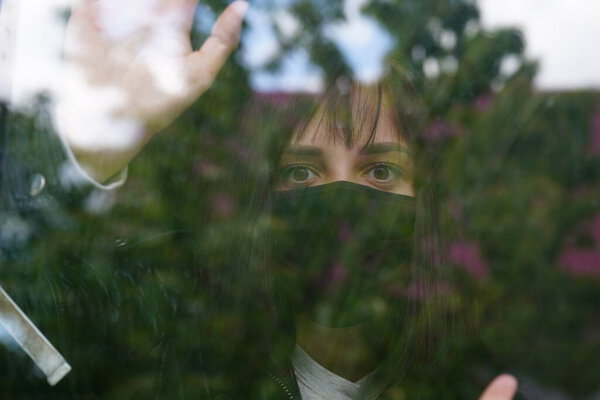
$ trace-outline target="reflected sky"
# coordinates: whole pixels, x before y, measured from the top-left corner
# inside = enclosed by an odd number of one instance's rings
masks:
[[[538,88],[545,90],[569,90],[587,88],[600,88],[600,57],[596,48],[600,38],[600,26],[597,22],[597,18],[600,13],[600,2],[585,0],[479,0],[482,22],[486,28],[494,28],[502,26],[515,26],[523,31],[526,39],[526,55],[530,58],[541,60],[540,69],[535,81]]]
[[[527,44],[526,53],[528,57],[540,60],[541,69],[536,79],[537,87],[544,90],[568,90],[586,88],[600,88],[600,59],[594,47],[600,40],[600,27],[594,19],[600,14],[600,3],[584,0],[483,0],[479,2],[484,27],[515,26],[523,30]],[[21,12],[19,23],[13,23],[13,31],[18,31],[16,59],[13,69],[12,98],[19,102],[26,101],[32,94],[51,89],[60,68],[60,62],[63,13],[68,4],[69,0],[48,0],[41,3],[35,0],[19,0],[20,5],[28,12]],[[260,67],[278,54],[279,49],[273,34],[273,27],[259,10],[252,10],[248,16],[248,28],[242,41],[243,59],[248,67],[254,70],[251,81],[255,89],[293,91],[301,87],[309,91],[317,91],[320,87],[322,76],[321,72],[308,62],[308,57],[300,51],[293,53],[283,64],[282,70],[275,74],[262,71]],[[349,61],[359,78],[368,81],[377,77],[381,68],[381,59],[391,47],[393,40],[372,18],[361,15],[359,9],[369,0],[346,0],[345,13],[348,19],[347,23],[330,25],[325,32],[338,45]],[[299,28],[293,17],[282,9],[276,12],[275,23],[281,31],[290,33]],[[435,72],[436,66],[427,65],[429,75]],[[8,0],[3,2],[3,8],[10,4]]]

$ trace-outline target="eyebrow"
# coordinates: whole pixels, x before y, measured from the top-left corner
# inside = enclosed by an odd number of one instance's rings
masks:
[[[300,156],[318,157],[322,156],[323,152],[320,148],[313,146],[293,146],[285,149],[283,154],[290,154]]]
[[[406,146],[396,142],[383,142],[381,143],[376,143],[370,144],[364,147],[360,150],[360,154],[364,155],[389,152],[401,152],[410,153],[409,149]]]

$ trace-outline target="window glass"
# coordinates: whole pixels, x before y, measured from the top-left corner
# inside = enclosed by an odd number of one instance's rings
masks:
[[[455,399],[593,399],[598,397],[600,240],[600,60],[596,55],[598,6],[586,1],[475,0],[245,0],[77,0],[2,0],[0,12],[0,397],[14,399]]]

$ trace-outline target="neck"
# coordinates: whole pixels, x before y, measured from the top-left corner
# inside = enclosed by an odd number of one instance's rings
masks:
[[[356,382],[375,369],[378,363],[374,353],[364,339],[369,324],[364,324],[342,328],[334,328],[321,325],[301,315],[296,321],[297,343],[308,355],[325,368],[339,376],[351,381]]]

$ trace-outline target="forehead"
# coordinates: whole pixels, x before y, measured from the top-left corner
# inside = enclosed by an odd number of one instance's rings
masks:
[[[313,116],[298,127],[292,136],[290,144],[321,146],[325,147],[334,146],[344,146],[349,149],[354,148],[361,148],[371,143],[385,142],[390,143],[399,143],[407,145],[406,141],[388,100],[377,88],[353,88],[352,92],[347,96],[328,98],[320,104]]]

